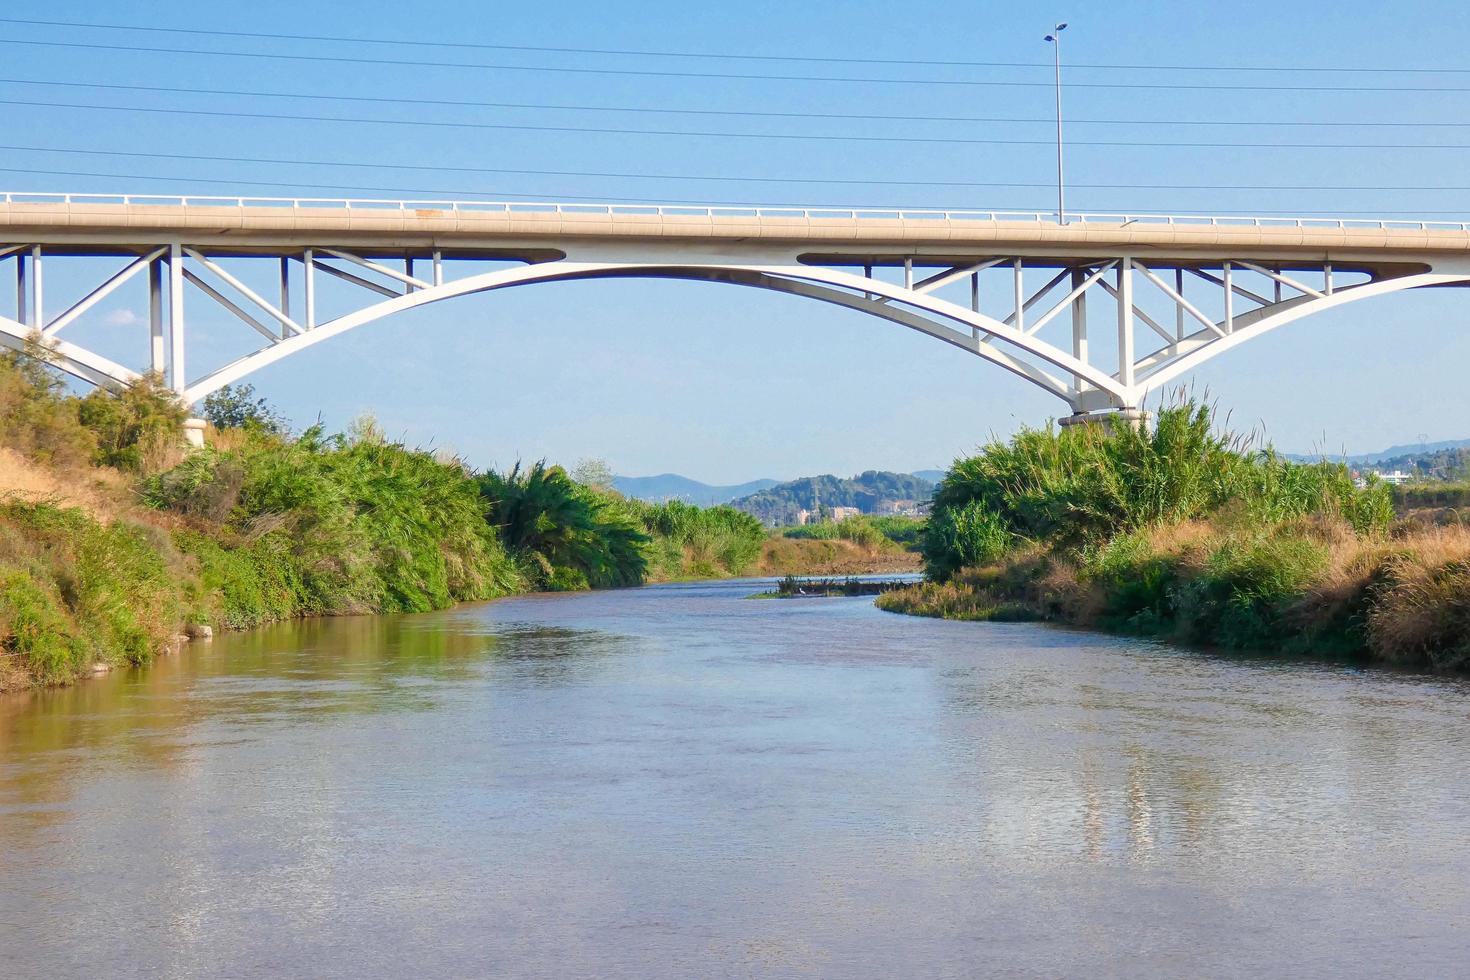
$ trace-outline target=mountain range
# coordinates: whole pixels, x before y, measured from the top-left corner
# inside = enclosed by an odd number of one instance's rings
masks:
[[[614,476],[613,487],[624,496],[656,503],[672,500],[677,500],[700,506],[711,506],[727,502],[777,485],[779,481],[772,479],[760,479],[734,485],[711,485],[676,474],[668,473],[654,476],[640,477]]]
[[[1470,449],[1470,439],[1462,439],[1392,446],[1382,451],[1352,455],[1325,453],[1297,454],[1283,454],[1284,458],[1304,462],[1313,462],[1326,459],[1336,462],[1342,462],[1352,466],[1373,466],[1392,460],[1402,460],[1431,455],[1449,450]]]
[[[701,506],[710,506],[730,502],[780,486],[800,484],[802,480],[784,482],[771,479],[760,479],[733,485],[712,485],[677,474],[667,473],[654,476],[640,477],[614,476],[613,487],[624,496],[656,503],[671,500],[678,500]],[[884,474],[890,476],[916,478],[926,484],[936,484],[945,474],[940,470],[923,470],[908,474]],[[830,506],[858,506],[846,502],[848,496],[837,490],[837,499],[824,500]],[[837,477],[801,478],[807,480],[823,479],[837,481]],[[922,499],[927,499],[931,487],[924,490]]]
[[[894,505],[908,506],[930,500],[934,483],[914,475],[879,471],[867,471],[847,479],[829,475],[806,477],[783,483],[731,501],[730,505],[756,517],[768,526],[786,526],[799,523],[803,511],[810,513],[829,513],[832,508],[853,508],[864,514],[892,513]]]

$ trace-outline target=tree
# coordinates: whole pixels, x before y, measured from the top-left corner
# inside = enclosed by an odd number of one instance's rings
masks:
[[[93,433],[97,441],[94,463],[137,472],[153,472],[172,465],[182,443],[182,425],[187,413],[185,407],[157,373],[151,371],[123,390],[114,393],[98,388],[78,402],[78,417],[81,424]]]
[[[556,589],[634,585],[643,582],[647,572],[649,538],[619,500],[601,494],[571,479],[560,466],[547,467],[543,460],[523,470],[519,463],[508,473],[487,472],[479,478],[480,492],[486,507],[486,516],[508,550],[529,564],[528,571],[543,584]]]
[[[278,435],[285,435],[289,428],[285,419],[270,406],[265,398],[257,398],[252,384],[227,385],[206,397],[202,410],[203,417],[217,429],[242,429],[260,431]]]
[[[600,490],[609,490],[613,488],[613,473],[608,463],[604,460],[597,458],[584,458],[577,463],[572,472],[572,478],[580,484]]]

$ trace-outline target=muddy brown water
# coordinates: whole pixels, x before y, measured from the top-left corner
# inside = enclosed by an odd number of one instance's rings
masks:
[[[1034,625],[948,623],[883,614],[869,598],[748,601],[764,584],[722,583],[508,600],[424,616],[312,621],[218,639],[156,664],[61,690],[0,699],[0,977],[476,977],[1461,976],[1470,974],[1470,690],[1463,682],[1318,665],[1235,660]]]

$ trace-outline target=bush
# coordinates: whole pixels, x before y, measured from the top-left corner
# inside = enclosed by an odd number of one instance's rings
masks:
[[[539,585],[562,590],[580,587],[628,586],[641,583],[647,577],[649,536],[641,530],[635,511],[618,497],[582,486],[571,479],[562,468],[540,461],[523,471],[519,463],[506,474],[487,472],[477,479],[483,509],[505,547]]]
[[[78,421],[77,400],[65,396],[63,382],[45,363],[43,349],[36,347],[28,352],[0,351],[0,443],[36,461],[64,468],[86,465],[96,451],[96,438]]]
[[[650,540],[649,552],[652,569],[664,578],[717,577],[744,575],[758,559],[767,532],[755,516],[725,505],[702,508],[678,501],[651,504],[628,501]]]
[[[134,472],[156,472],[176,463],[182,455],[183,435],[182,425],[187,413],[183,405],[157,374],[149,374],[117,395],[98,388],[79,401],[78,414],[81,424],[93,433],[97,447],[93,460],[97,464]]]
[[[181,583],[185,575],[179,558],[162,532],[121,522],[103,524],[75,509],[15,502],[0,505],[0,579],[0,649],[21,659],[30,675],[44,682],[66,681],[94,663],[145,663],[170,643],[187,611]]]
[[[932,579],[943,581],[960,569],[993,562],[1003,556],[1012,543],[1014,535],[1006,526],[1001,516],[990,510],[979,500],[973,500],[958,506],[945,507],[931,516],[924,533],[922,548],[927,575]]]

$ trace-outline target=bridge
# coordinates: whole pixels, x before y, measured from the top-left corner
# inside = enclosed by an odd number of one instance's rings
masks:
[[[276,361],[357,327],[440,300],[531,283],[624,277],[694,280],[761,288],[857,310],[940,340],[1040,387],[1066,404],[1069,422],[1113,413],[1138,418],[1148,394],[1253,338],[1301,318],[1363,299],[1424,287],[1470,284],[1470,224],[1432,221],[1068,213],[1060,223],[1055,213],[659,205],[9,194],[0,195],[0,262],[14,265],[15,316],[0,316],[0,344],[19,349],[39,339],[58,367],[93,384],[117,389],[154,370],[189,404]],[[136,356],[125,366],[67,338],[65,331],[97,303],[136,278],[147,282],[148,333],[138,332]],[[249,354],[192,374],[187,309],[201,300],[225,310],[258,340]],[[46,294],[44,274],[59,263],[115,260],[118,270],[61,308]],[[329,279],[342,312],[320,316],[319,297]]]

